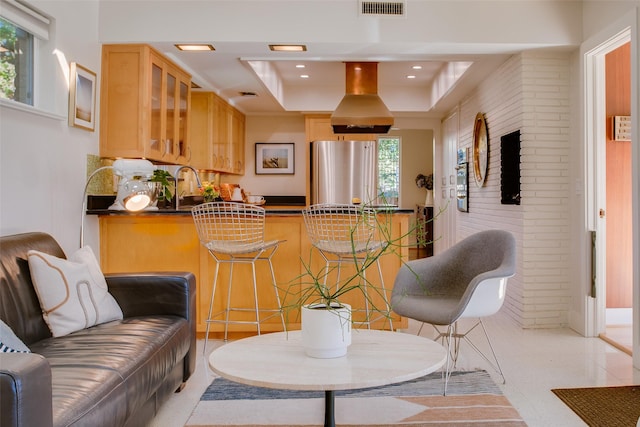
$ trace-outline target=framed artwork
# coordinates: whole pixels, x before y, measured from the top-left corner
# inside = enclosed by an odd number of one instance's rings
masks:
[[[295,143],[255,143],[255,174],[294,174],[295,170],[294,166],[295,158]]]
[[[68,117],[70,126],[77,127],[91,131],[95,131],[96,113],[95,107],[96,101],[96,90],[97,82],[96,73],[74,62],[70,65],[69,106],[69,110]]]

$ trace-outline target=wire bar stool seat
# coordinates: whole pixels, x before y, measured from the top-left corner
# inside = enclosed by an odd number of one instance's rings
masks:
[[[392,331],[393,325],[390,315],[390,308],[379,258],[380,253],[385,250],[385,242],[376,237],[378,230],[377,212],[374,208],[345,204],[316,204],[308,207],[302,211],[307,234],[312,244],[319,252],[325,261],[324,287],[326,285],[328,273],[334,267],[337,271],[336,287],[340,286],[340,277],[342,264],[354,264],[356,269],[361,270],[364,293],[364,308],[356,311],[363,311],[365,315],[364,321],[353,321],[370,329],[372,323],[382,317],[387,317]],[[385,305],[387,316],[383,315],[374,319],[371,315],[369,288],[370,284],[366,278],[366,269],[374,258],[380,279],[380,288],[375,290],[382,298]]]
[[[261,333],[261,323],[279,314],[283,329],[286,330],[282,308],[271,260],[282,240],[264,240],[265,220],[265,209],[258,206],[233,202],[209,202],[192,207],[192,214],[199,240],[216,262],[210,303],[206,322],[205,343],[204,349],[205,353],[211,323],[224,323],[224,341],[228,340],[228,324],[256,324],[257,334]],[[239,263],[250,264],[252,268],[253,290],[253,307],[232,307],[233,266]],[[278,309],[259,309],[255,261],[267,261]],[[215,313],[213,312],[220,265],[229,263],[229,272],[226,302],[223,309]],[[231,312],[253,312],[256,320],[234,320],[230,318]],[[260,316],[261,311],[269,314],[264,317]]]

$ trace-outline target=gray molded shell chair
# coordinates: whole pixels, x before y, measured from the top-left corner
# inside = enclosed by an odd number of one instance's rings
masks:
[[[283,330],[286,329],[280,300],[271,259],[282,241],[276,240],[264,241],[265,221],[265,208],[247,204],[231,202],[211,202],[192,207],[192,215],[201,244],[205,247],[216,262],[213,285],[206,325],[204,352],[205,352],[211,323],[224,323],[224,340],[228,340],[228,325],[233,323],[238,324],[256,324],[257,334],[261,333],[260,324],[269,318],[279,315],[281,319]],[[253,288],[253,307],[239,306],[234,305],[232,289],[233,281],[233,266],[239,263],[250,264],[252,268]],[[255,261],[267,261],[278,308],[274,309],[258,308],[258,289],[256,278]],[[229,263],[228,286],[223,310],[215,313],[213,311],[217,288],[219,268],[222,263]],[[231,318],[231,312],[253,312],[256,320],[235,320]],[[260,316],[264,311],[267,315]]]
[[[444,395],[446,392],[449,378],[457,360],[460,340],[464,339],[475,350],[505,379],[481,318],[497,313],[502,306],[506,292],[507,279],[515,274],[516,266],[516,243],[512,234],[502,230],[488,230],[474,234],[459,242],[447,250],[432,257],[410,261],[400,269],[396,277],[391,299],[392,310],[400,315],[433,325],[439,335],[435,339],[447,340],[448,354],[444,374],[445,378]],[[479,325],[482,328],[493,357],[493,362],[469,339],[468,333]],[[457,321],[463,318],[477,318],[479,322],[462,334],[457,329]],[[437,326],[447,326],[446,332],[440,330]]]
[[[340,276],[342,264],[358,264],[364,278],[363,287],[365,292],[363,309],[353,311],[361,311],[364,315],[363,320],[353,320],[353,323],[370,328],[372,323],[382,317],[387,317],[391,331],[393,324],[390,316],[381,315],[374,318],[370,301],[371,293],[375,292],[381,296],[385,305],[386,313],[390,313],[390,305],[388,299],[379,258],[375,259],[380,281],[380,288],[371,286],[366,278],[366,268],[362,267],[371,261],[377,254],[385,249],[385,242],[377,237],[378,229],[377,213],[375,209],[369,207],[345,204],[316,204],[308,207],[302,211],[307,234],[312,244],[319,252],[325,261],[324,286],[332,267],[337,268],[337,277],[336,286],[340,286]]]

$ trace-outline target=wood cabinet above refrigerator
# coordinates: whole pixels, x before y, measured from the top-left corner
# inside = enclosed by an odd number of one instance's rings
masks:
[[[171,61],[149,46],[140,44],[103,45],[102,54],[100,132],[100,153],[102,157],[146,158],[153,161],[174,164],[188,164],[191,155],[188,140],[191,87],[191,76]]]
[[[377,140],[377,135],[373,134],[335,134],[331,125],[331,116],[327,114],[305,115],[305,123],[307,142],[330,140],[349,140],[370,141]]]

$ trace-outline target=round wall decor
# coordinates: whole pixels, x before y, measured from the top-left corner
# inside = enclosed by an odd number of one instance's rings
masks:
[[[489,150],[489,145],[487,128],[483,113],[477,113],[475,120],[473,136],[473,154],[474,174],[475,182],[478,187],[483,187],[485,180],[487,171]]]

